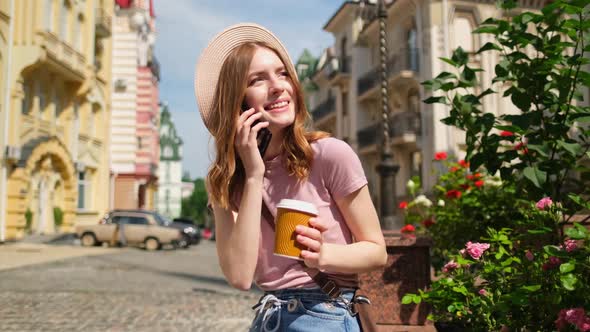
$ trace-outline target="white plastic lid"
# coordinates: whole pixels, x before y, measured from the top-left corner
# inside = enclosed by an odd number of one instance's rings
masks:
[[[319,213],[316,207],[311,203],[303,201],[291,199],[282,199],[277,206],[277,210],[278,208],[282,208],[289,209],[299,211],[317,216]]]

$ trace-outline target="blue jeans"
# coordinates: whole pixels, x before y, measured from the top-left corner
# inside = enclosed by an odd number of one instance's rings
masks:
[[[316,331],[336,331],[361,332],[356,316],[352,316],[347,305],[347,301],[351,301],[354,295],[354,289],[344,289],[340,298],[332,300],[319,288],[306,289],[290,289],[266,292],[255,307],[256,315],[250,328],[251,332],[263,332],[286,331],[293,332]]]

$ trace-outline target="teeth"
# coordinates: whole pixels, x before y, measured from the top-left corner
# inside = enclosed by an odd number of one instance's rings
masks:
[[[283,102],[274,103],[276,104],[271,104],[271,105],[266,108],[268,109],[273,109],[283,107],[287,105],[289,103],[286,101],[281,101]]]

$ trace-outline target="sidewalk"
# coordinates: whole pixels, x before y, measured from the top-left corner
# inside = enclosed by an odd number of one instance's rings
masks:
[[[10,269],[31,265],[44,263],[82,256],[87,256],[100,255],[117,252],[116,248],[92,247],[83,247],[73,244],[73,240],[69,234],[62,234],[60,235],[35,235],[29,236],[20,241],[0,244],[0,271]]]

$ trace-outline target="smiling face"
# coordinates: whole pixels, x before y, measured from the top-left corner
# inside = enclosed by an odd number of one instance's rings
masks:
[[[244,100],[248,107],[263,113],[263,119],[270,122],[269,130],[274,134],[287,127],[295,122],[296,102],[295,90],[290,76],[283,63],[276,53],[267,48],[257,46],[254,53],[247,75],[247,85]]]

